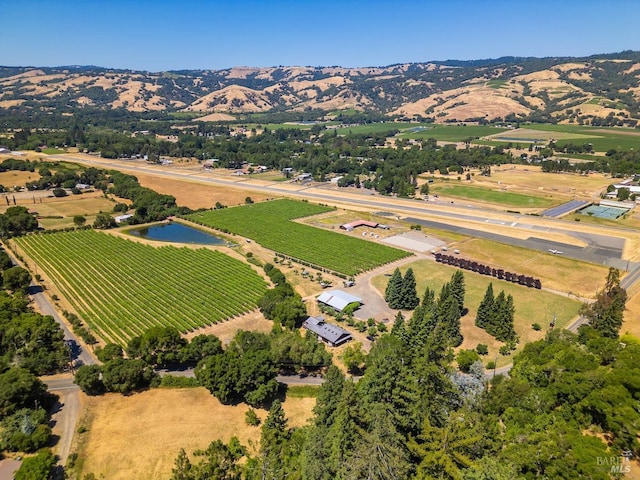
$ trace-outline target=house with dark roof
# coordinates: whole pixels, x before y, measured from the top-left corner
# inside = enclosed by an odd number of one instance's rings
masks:
[[[324,342],[332,346],[339,346],[353,339],[350,333],[344,329],[336,325],[330,324],[325,322],[323,316],[315,317],[311,316],[303,323],[303,327],[318,335]]]

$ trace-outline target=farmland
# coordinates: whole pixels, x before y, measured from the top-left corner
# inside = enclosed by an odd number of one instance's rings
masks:
[[[327,212],[332,208],[293,200],[283,199],[253,205],[195,213],[186,217],[191,221],[253,239],[264,247],[310,264],[348,275],[353,275],[410,255],[406,252],[397,249],[301,224],[294,222],[295,219]]]
[[[430,188],[431,192],[441,195],[460,198],[468,200],[479,201],[503,205],[509,207],[536,208],[542,208],[549,207],[557,203],[551,199],[517,193],[508,192],[476,187],[459,185],[449,185],[440,183],[434,185]]]
[[[16,238],[17,244],[58,287],[63,295],[94,331],[106,341],[121,343],[153,326],[173,326],[184,332],[222,321],[255,309],[257,300],[266,290],[266,282],[247,265],[216,250],[179,248],[168,246],[157,248],[95,231],[86,230]]]

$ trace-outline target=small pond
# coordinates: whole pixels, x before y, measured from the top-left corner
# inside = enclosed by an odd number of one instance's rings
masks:
[[[205,232],[180,223],[175,223],[160,224],[132,229],[126,233],[146,239],[151,240],[167,242],[214,245],[226,245],[227,241]]]

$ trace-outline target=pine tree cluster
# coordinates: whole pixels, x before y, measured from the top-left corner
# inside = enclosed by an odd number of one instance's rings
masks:
[[[460,320],[464,310],[464,299],[465,293],[464,276],[460,270],[453,274],[450,282],[442,286],[440,293],[437,299],[434,291],[427,287],[420,304],[416,307],[410,320],[406,326],[401,311],[397,316],[391,331],[392,335],[399,336],[416,348],[426,343],[427,339],[434,331],[439,330],[438,336],[449,346],[458,346],[464,341],[460,329]]]
[[[475,325],[483,329],[498,340],[504,342],[508,342],[513,340],[517,337],[514,328],[514,317],[515,309],[512,295],[505,295],[504,291],[500,292],[497,297],[494,297],[493,285],[490,283],[486,291],[484,298],[478,308]]]
[[[391,309],[412,310],[419,306],[420,301],[416,292],[416,283],[414,274],[411,268],[408,269],[403,277],[399,269],[396,268],[390,279],[385,292],[385,300]]]

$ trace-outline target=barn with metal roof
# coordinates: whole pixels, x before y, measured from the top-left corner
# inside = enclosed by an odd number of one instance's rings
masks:
[[[310,316],[303,324],[302,326],[315,333],[325,342],[332,346],[339,346],[353,339],[350,333],[337,325],[330,324],[325,322],[323,316],[316,317]]]
[[[329,306],[338,311],[342,311],[348,304],[355,303],[362,304],[363,300],[360,298],[350,294],[341,290],[331,290],[322,293],[317,299],[317,301],[324,304]]]

